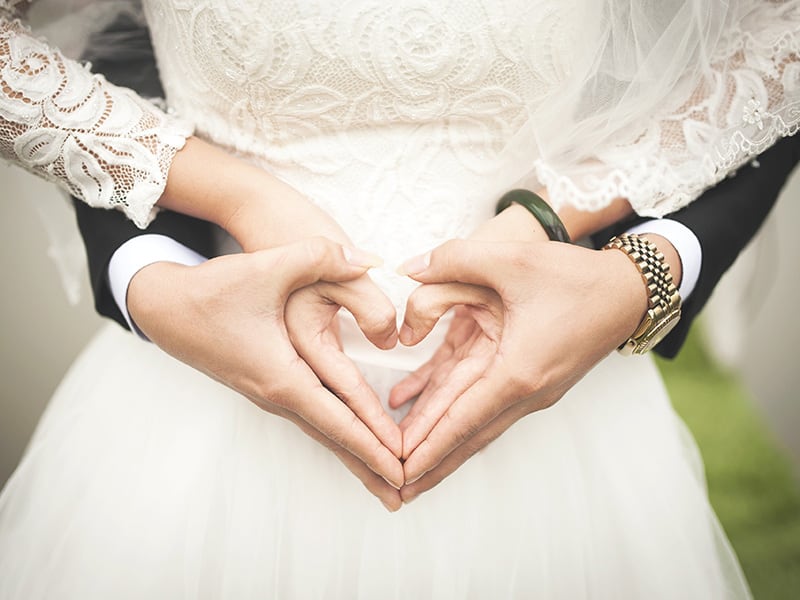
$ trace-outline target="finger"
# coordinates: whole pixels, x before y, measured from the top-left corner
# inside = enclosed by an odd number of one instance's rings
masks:
[[[423,410],[424,405],[431,397],[435,395],[444,383],[446,382],[447,378],[458,363],[458,359],[451,357],[438,365],[431,375],[427,384],[420,394],[403,419],[399,423],[399,427],[403,433],[413,421]]]
[[[428,253],[411,258],[400,267],[399,272],[423,283],[458,282],[472,284],[497,289],[497,284],[503,281],[507,265],[511,264],[510,255],[521,245],[516,243],[481,242],[470,240],[449,240]]]
[[[390,393],[388,402],[391,408],[396,409],[420,394],[428,384],[431,376],[437,367],[445,362],[452,356],[453,348],[446,344],[444,344],[437,349],[432,358],[425,362],[424,364],[404,378],[393,387]]]
[[[430,359],[420,367],[398,383],[390,392],[389,405],[393,408],[397,408],[422,393],[434,383],[431,378],[435,372],[448,371],[447,365],[454,365],[451,359],[456,349],[465,344],[476,330],[477,324],[462,307],[456,307],[453,320],[452,320],[445,340]],[[409,415],[415,410],[413,406]]]
[[[402,500],[399,491],[376,474],[360,460],[350,453],[341,448],[333,446],[332,450],[342,462],[362,483],[373,495],[377,497],[390,512],[394,512],[400,509],[402,505]]]
[[[397,343],[397,318],[395,308],[387,297],[368,276],[341,283],[321,283],[315,286],[320,294],[330,302],[344,307],[353,315],[359,327],[370,342],[382,349],[392,349]]]
[[[331,332],[325,332],[330,334],[330,340],[321,343],[318,337],[307,339],[301,336],[295,340],[295,349],[311,368],[323,384],[353,411],[375,435],[395,456],[399,457],[402,450],[402,435],[398,426],[385,411],[377,395],[356,366],[343,352],[336,347],[336,340]]]
[[[400,491],[403,502],[410,502],[423,493],[433,488],[463,465],[469,459],[496,439],[523,416],[518,405],[508,409],[493,420],[471,438],[448,455],[434,468],[412,483],[404,486]]]
[[[420,399],[414,406],[414,415],[410,414],[401,425],[403,433],[403,445],[402,458],[408,458],[421,442],[426,439],[432,430],[455,401],[465,393],[471,386],[475,384],[486,371],[492,359],[492,355],[470,355],[455,364],[444,379],[428,397]]]
[[[259,385],[255,383],[240,390],[256,404],[266,411],[288,419],[325,446],[332,449],[372,492],[377,495],[391,511],[397,508],[397,495],[389,493],[379,482],[396,491],[403,482],[402,465],[353,414],[337,397],[323,387],[308,365],[298,358],[287,339],[285,350],[280,344],[275,348],[283,364],[289,365],[280,381],[285,388],[281,391],[259,392]],[[369,477],[367,472],[352,461],[357,461],[375,477]]]
[[[347,248],[324,237],[314,237],[256,253],[270,262],[271,274],[278,288],[285,294],[320,280],[331,281],[347,281],[363,275],[368,269],[381,263],[380,259],[358,249]]]
[[[400,428],[405,434],[405,430],[423,409],[431,396],[435,395],[446,382],[459,362],[479,348],[478,342],[485,339],[476,321],[462,310],[466,307],[457,307],[455,313],[455,317],[452,321],[444,342],[435,355],[436,368],[428,377],[427,383],[409,412],[400,423]],[[487,358],[492,359],[496,349],[492,348]]]
[[[393,512],[399,509],[402,504],[399,491],[393,487],[369,468],[365,463],[343,448],[335,444],[328,438],[315,429],[302,419],[288,412],[287,417],[302,429],[309,436],[333,452],[339,459],[362,483],[374,496],[378,498],[389,511]]]
[[[294,367],[281,382],[284,386],[277,403],[300,417],[337,445],[347,450],[361,460],[373,471],[397,488],[404,482],[403,468],[398,459],[357,416],[354,412],[326,389],[322,385],[306,363],[298,359]]]
[[[490,289],[485,287],[460,283],[439,283],[419,286],[409,297],[404,318],[404,322],[399,334],[400,342],[407,346],[411,346],[416,344],[427,336],[441,317],[450,309],[459,305],[470,305],[482,308],[494,308],[498,305],[502,306],[496,293]]]
[[[468,441],[516,399],[511,396],[506,385],[508,378],[495,362],[488,372],[453,402],[428,435],[409,456],[404,464],[405,482],[410,484],[435,467],[454,450]]]

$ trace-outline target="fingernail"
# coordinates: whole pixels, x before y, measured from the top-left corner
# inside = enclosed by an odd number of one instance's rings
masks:
[[[355,266],[371,268],[382,266],[384,262],[382,258],[374,254],[352,247],[343,246],[343,253],[347,262]]]
[[[397,343],[398,338],[398,334],[397,331],[393,331],[389,336],[386,341],[386,343],[387,349],[391,349],[395,347]]]
[[[384,476],[383,478],[388,484],[394,488],[394,489],[399,490],[402,484],[398,484],[390,480],[386,477]]]
[[[398,274],[405,276],[408,275],[414,275],[423,272],[430,266],[431,258],[431,254],[429,251],[428,253],[414,257],[403,263],[397,270]]]
[[[421,478],[423,474],[420,474],[410,479],[406,479],[405,484],[407,486],[411,485],[417,481]]]
[[[404,323],[401,328],[399,334],[399,338],[401,342],[405,345],[409,344],[413,338],[413,331],[408,325]]]

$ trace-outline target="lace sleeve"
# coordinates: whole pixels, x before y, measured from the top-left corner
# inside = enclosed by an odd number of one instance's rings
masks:
[[[12,8],[19,0],[0,3],[0,151],[3,157],[20,165],[34,173],[57,183],[67,191],[92,206],[121,209],[138,227],[145,228],[156,214],[155,204],[163,192],[169,168],[176,152],[181,149],[192,131],[190,126],[168,115],[130,91],[113,85],[75,61],[71,61],[36,38],[17,20],[10,20]]]
[[[708,69],[697,69],[702,74],[678,82],[659,102],[659,108],[628,119],[624,128],[617,129],[602,142],[592,146],[591,154],[575,159],[577,151],[562,146],[549,153],[545,150],[535,166],[537,178],[546,187],[555,206],[572,205],[584,210],[598,210],[616,197],[627,197],[637,214],[660,217],[680,208],[783,137],[795,134],[800,126],[800,1],[741,2],[739,11],[721,30],[713,55],[708,57]],[[632,112],[636,111],[636,102],[620,103]],[[600,130],[607,121],[592,124]]]

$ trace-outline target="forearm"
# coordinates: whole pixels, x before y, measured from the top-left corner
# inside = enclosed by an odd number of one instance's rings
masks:
[[[121,209],[140,227],[145,227],[155,215],[154,205],[163,191],[169,166],[175,153],[182,147],[191,130],[189,125],[166,114],[129,90],[112,85],[77,62],[68,59],[33,36],[21,24],[0,17],[0,142],[3,157],[38,175],[57,183],[68,192],[92,206]]]
[[[530,212],[520,205],[513,204],[490,221],[491,223],[478,230],[471,239],[498,239],[498,235],[506,241],[546,241],[548,236],[540,222]],[[604,208],[593,212],[579,210],[573,207],[564,207],[557,213],[573,241],[581,239],[623,220],[633,214],[630,205],[624,198],[619,198]],[[649,232],[646,227],[641,227],[639,233],[646,234],[665,256],[677,286],[681,283],[683,274],[681,248],[685,250],[687,244],[678,244],[668,232]],[[546,189],[541,189],[536,193],[547,202],[550,198]],[[700,250],[698,244],[697,252],[699,256]],[[699,262],[700,256],[694,259]]]
[[[229,230],[247,250],[286,242],[289,228],[314,213],[308,201],[285,184],[256,167],[190,135],[191,126],[167,114],[128,89],[115,86],[77,62],[66,58],[29,33],[23,26],[0,16],[0,148],[4,157],[57,184],[92,207],[119,208],[142,229],[156,216],[156,205],[216,223]],[[311,233],[345,241],[340,228],[329,225]]]
[[[584,268],[588,271],[582,275],[584,282],[580,293],[596,308],[601,309],[606,327],[601,338],[622,342],[632,335],[644,317],[648,305],[649,283],[645,281],[635,262],[615,251],[587,250],[588,254],[573,254],[567,249],[571,246],[558,241],[552,241],[545,224],[549,222],[534,205],[526,207],[522,197],[519,204],[513,203],[478,229],[469,239],[484,242],[522,242],[535,254],[537,246],[552,245],[555,257],[563,253],[564,259],[583,256],[588,259]],[[662,235],[655,226],[652,232],[645,228],[639,233],[663,255],[666,268],[676,287],[680,285],[683,273],[681,255],[669,236],[669,229]],[[605,219],[612,218],[612,212],[594,216],[580,215],[580,221],[571,221],[587,227],[592,227],[603,224]],[[597,264],[591,267],[589,257],[595,253]],[[554,267],[569,269],[569,263],[554,265]],[[681,224],[672,223],[678,227],[685,229]]]
[[[236,238],[245,251],[277,246],[305,237],[321,235],[341,243],[348,243],[348,238],[340,227],[305,196],[273,175],[197,138],[191,138],[183,149],[177,154],[170,170],[165,191],[159,202],[161,206],[218,224]]]

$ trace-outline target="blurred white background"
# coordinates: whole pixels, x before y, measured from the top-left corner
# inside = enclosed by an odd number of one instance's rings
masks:
[[[2,347],[0,354],[0,486],[14,469],[47,401],[71,362],[95,331],[105,322],[93,312],[87,277],[84,273],[82,297],[77,306],[70,306],[53,262],[48,256],[48,239],[36,208],[36,203],[45,208],[63,201],[52,186],[4,163],[0,168],[0,217],[3,279],[0,312]],[[796,466],[800,465],[800,401],[800,365],[796,356],[800,347],[800,315],[797,304],[800,294],[796,262],[800,256],[800,239],[795,231],[800,223],[800,171],[791,180],[760,237],[724,284],[726,302],[718,295],[706,312],[708,329],[723,358],[735,367],[752,391],[753,397],[784,446],[793,454]]]

